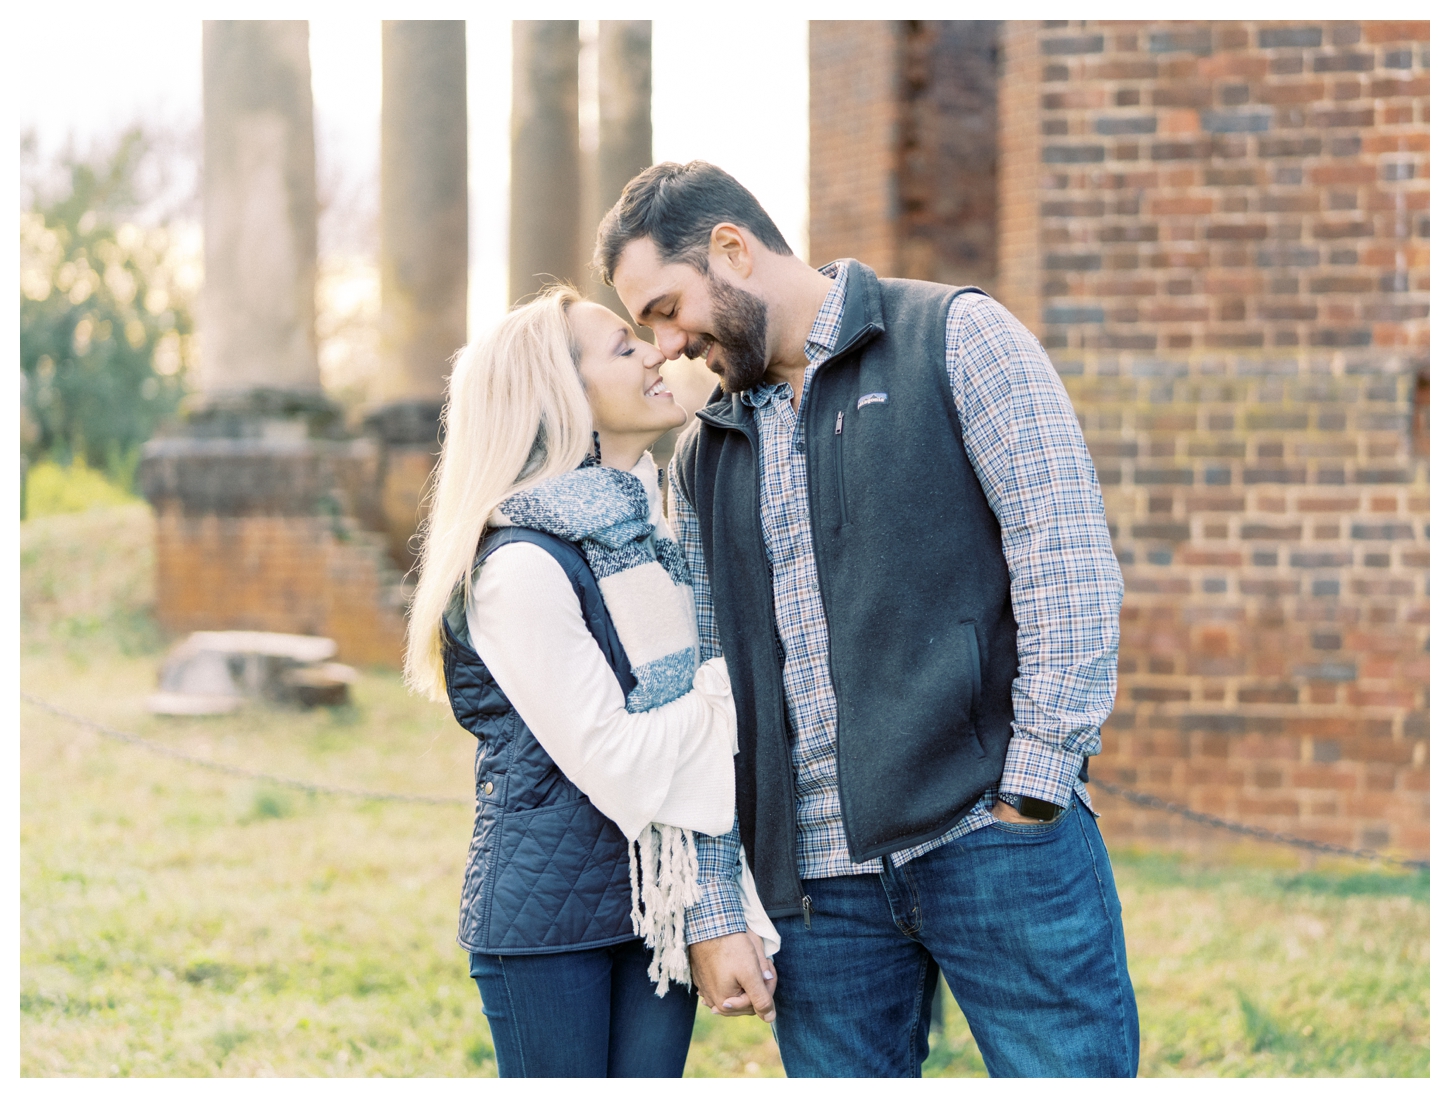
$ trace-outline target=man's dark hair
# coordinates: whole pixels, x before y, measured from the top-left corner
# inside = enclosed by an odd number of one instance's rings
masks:
[[[664,263],[685,261],[704,273],[708,268],[709,237],[715,226],[726,221],[747,229],[770,251],[787,256],[793,253],[782,234],[754,196],[728,173],[708,162],[696,160],[684,165],[671,162],[658,163],[634,176],[600,225],[592,264],[610,286],[623,248],[639,237],[653,240]]]

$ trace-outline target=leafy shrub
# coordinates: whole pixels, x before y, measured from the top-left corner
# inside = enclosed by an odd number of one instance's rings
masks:
[[[29,469],[26,474],[25,518],[84,512],[99,507],[106,507],[137,502],[136,497],[85,463],[84,459],[78,456],[69,467],[46,460]]]
[[[32,464],[47,458],[65,465],[78,458],[124,485],[130,484],[141,446],[161,420],[173,413],[184,391],[184,378],[191,359],[196,273],[182,262],[177,233],[166,224],[143,226],[136,221],[146,202],[138,179],[156,141],[138,128],[124,133],[110,150],[88,160],[65,155],[60,166],[67,181],[47,194],[37,190],[20,216],[20,353],[22,373],[22,449]]]

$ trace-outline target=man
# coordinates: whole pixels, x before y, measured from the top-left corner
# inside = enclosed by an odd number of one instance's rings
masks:
[[[1114,699],[1121,584],[1092,464],[1068,398],[1040,345],[1006,310],[980,291],[883,278],[851,259],[816,270],[796,258],[759,202],[724,171],[699,162],[655,165],[635,178],[600,226],[595,262],[639,324],[650,326],[665,356],[703,356],[722,386],[678,445],[670,474],[677,535],[694,579],[703,656],[726,655],[740,717],[736,831],[699,842],[702,901],[690,910],[685,933],[701,994],[716,1012],[771,1014],[788,1075],[919,1076],[939,969],[965,1013],[991,1074],[1012,1076],[1135,1075],[1139,1032],[1113,876],[1082,778]],[[773,996],[745,929],[734,871],[741,843],[782,941]]]

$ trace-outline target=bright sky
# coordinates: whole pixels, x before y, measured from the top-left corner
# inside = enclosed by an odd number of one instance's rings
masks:
[[[808,106],[806,24],[804,19],[771,20],[669,19],[654,22],[654,134],[656,159],[708,159],[731,171],[760,198],[794,248],[806,255]],[[81,149],[140,118],[180,127],[197,124],[200,116],[201,22],[177,16],[156,16],[128,8],[92,9],[78,22],[67,7],[27,15],[27,46],[13,51],[18,122],[36,129],[43,153],[52,153],[73,137]],[[468,20],[471,220],[470,328],[486,326],[505,309],[510,25],[505,19]],[[326,17],[311,21],[311,51],[321,186],[375,186],[381,85],[379,31],[376,19]],[[702,75],[701,44],[708,42],[712,55],[747,59],[749,67],[732,69],[730,82]]]

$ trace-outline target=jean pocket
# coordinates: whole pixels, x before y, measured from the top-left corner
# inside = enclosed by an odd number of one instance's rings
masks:
[[[1052,820],[1036,823],[1024,823],[1003,821],[993,817],[990,827],[994,830],[1007,834],[1039,838],[1051,835],[1061,828],[1064,822],[1074,810],[1075,805],[1071,804],[1063,810]]]

